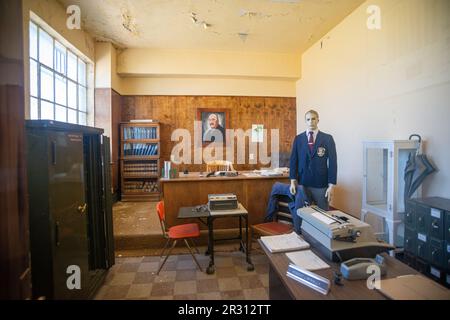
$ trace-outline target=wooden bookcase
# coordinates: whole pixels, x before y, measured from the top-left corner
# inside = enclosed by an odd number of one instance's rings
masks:
[[[160,187],[159,183],[160,171],[160,126],[158,122],[128,122],[126,123],[121,123],[121,128],[120,133],[121,141],[120,145],[121,149],[121,155],[120,159],[121,169],[121,201],[158,201],[160,198]]]

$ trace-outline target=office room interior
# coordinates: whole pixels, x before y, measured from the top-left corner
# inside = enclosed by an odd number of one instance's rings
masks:
[[[1,133],[0,294],[1,300],[185,300],[188,314],[188,300],[249,300],[264,305],[276,300],[450,300],[450,0],[160,0],[1,0],[0,33],[0,127]]]

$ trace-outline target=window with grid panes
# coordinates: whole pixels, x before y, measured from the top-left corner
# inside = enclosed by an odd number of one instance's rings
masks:
[[[83,60],[40,27],[35,23],[30,21],[29,29],[30,49],[30,119],[42,119],[53,120],[77,124],[86,125],[87,119],[87,65]]]

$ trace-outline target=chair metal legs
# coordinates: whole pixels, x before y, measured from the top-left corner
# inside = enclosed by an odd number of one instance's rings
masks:
[[[163,266],[166,262],[172,251],[175,246],[176,246],[177,240],[174,240],[174,241],[168,253],[161,264],[160,265],[156,274],[158,275],[161,270]]]
[[[192,245],[196,251],[197,254],[201,254],[200,253],[193,239],[191,237],[190,239],[192,243]]]
[[[203,271],[200,265],[192,251],[190,246],[189,245],[188,241],[185,238],[184,241],[186,245],[187,246],[190,253],[197,265],[201,272],[203,272]]]
[[[160,257],[162,258],[167,247],[170,241],[170,239],[167,239],[167,240],[164,247],[161,252]]]
[[[173,249],[176,245],[177,244],[177,240],[174,240],[173,243],[168,252],[162,263],[160,265],[156,274],[157,275],[158,275],[164,265],[165,264]],[[191,248],[187,239],[183,239],[190,253],[201,272],[203,272],[203,271]],[[161,254],[161,258],[162,257],[164,252],[168,245],[170,241],[170,239],[169,238]],[[198,254],[199,252],[193,241],[193,239],[191,239],[194,244],[194,247],[196,250]]]

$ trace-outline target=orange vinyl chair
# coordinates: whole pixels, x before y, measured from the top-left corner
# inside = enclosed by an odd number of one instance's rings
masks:
[[[171,241],[173,241],[172,245],[163,261],[160,265],[156,274],[158,275],[171,253],[173,249],[176,245],[178,240],[183,240],[199,269],[202,271],[202,269],[191,249],[191,247],[188,242],[188,240],[192,240],[192,245],[198,254],[199,253],[198,249],[197,249],[193,240],[194,238],[198,238],[200,235],[199,225],[195,223],[184,224],[173,226],[167,229],[165,221],[165,216],[164,201],[158,202],[156,207],[161,226],[162,232],[164,237],[167,241],[162,251],[160,256],[163,257],[165,251]]]

